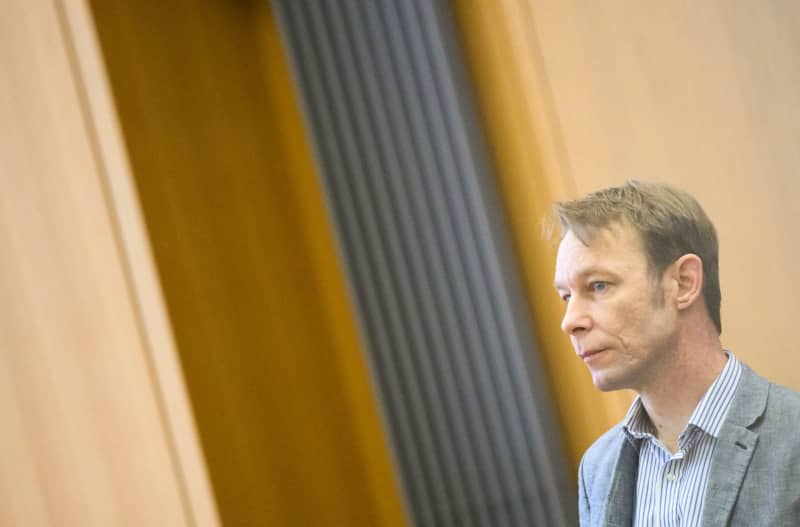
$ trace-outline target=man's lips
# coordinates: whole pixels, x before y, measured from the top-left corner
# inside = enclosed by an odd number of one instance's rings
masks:
[[[606,351],[607,348],[598,348],[600,349],[595,349],[583,351],[579,353],[580,358],[585,361],[605,351]]]

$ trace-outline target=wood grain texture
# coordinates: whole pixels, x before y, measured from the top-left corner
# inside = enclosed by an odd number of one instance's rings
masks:
[[[225,525],[405,525],[404,513],[333,237],[274,21],[264,1],[143,3],[99,0],[92,3],[146,222],[222,521]]]
[[[177,352],[150,246],[115,107],[102,58],[88,2],[74,0],[61,3],[62,24],[71,43],[67,49],[73,53],[73,68],[79,80],[78,89],[83,92],[84,112],[92,133],[95,153],[116,229],[120,250],[123,254],[139,322],[150,361],[154,381],[176,469],[190,524],[211,527],[219,525],[219,520]]]
[[[4,424],[0,439],[0,524],[34,526],[187,525],[191,523],[149,361],[146,341],[139,323],[135,295],[126,273],[126,257],[121,249],[111,204],[104,190],[104,175],[71,52],[73,44],[56,4],[50,1],[10,1],[3,3],[4,13],[0,20],[0,191],[1,303],[0,324],[0,418]]]

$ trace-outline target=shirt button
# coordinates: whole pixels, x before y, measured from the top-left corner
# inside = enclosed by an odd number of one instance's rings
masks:
[[[676,479],[676,475],[673,473],[669,473],[666,475],[666,479],[670,481],[675,481]]]

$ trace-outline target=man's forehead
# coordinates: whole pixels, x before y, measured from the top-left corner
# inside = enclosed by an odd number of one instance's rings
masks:
[[[641,236],[637,229],[625,221],[618,220],[599,227],[588,227],[567,230],[559,246],[559,252],[566,241],[580,244],[581,248],[593,252],[616,251],[620,250],[640,252],[644,255],[644,244]]]
[[[632,225],[625,221],[621,220],[616,220],[601,226],[586,226],[581,228],[571,229],[567,230],[562,238],[562,242],[570,235],[580,242],[586,247],[613,247],[621,244],[626,245],[635,245],[641,247],[641,238],[638,232]]]
[[[577,280],[586,275],[600,271],[604,269],[602,255],[596,254],[589,246],[581,245],[580,240],[575,239],[571,240],[565,240],[559,252],[556,265],[554,281],[554,288],[559,289],[564,288],[570,283]],[[568,248],[566,244],[571,244]]]
[[[567,282],[588,274],[606,271],[619,271],[644,259],[643,245],[637,232],[630,226],[619,224],[613,224],[606,227],[596,229],[591,232],[591,237],[585,234],[581,237],[571,230],[566,233],[560,243],[557,257],[554,286],[558,288]]]

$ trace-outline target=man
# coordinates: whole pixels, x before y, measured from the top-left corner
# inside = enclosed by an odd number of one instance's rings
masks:
[[[622,422],[600,437],[584,454],[579,473],[580,526],[724,526],[800,526],[800,394],[771,383],[757,375],[721,345],[720,292],[718,269],[718,245],[715,229],[698,203],[688,194],[665,185],[631,181],[620,187],[605,189],[575,201],[560,203],[555,207],[562,229],[554,285],[566,305],[562,328],[591,373],[594,384],[603,391],[631,388],[639,394]]]

